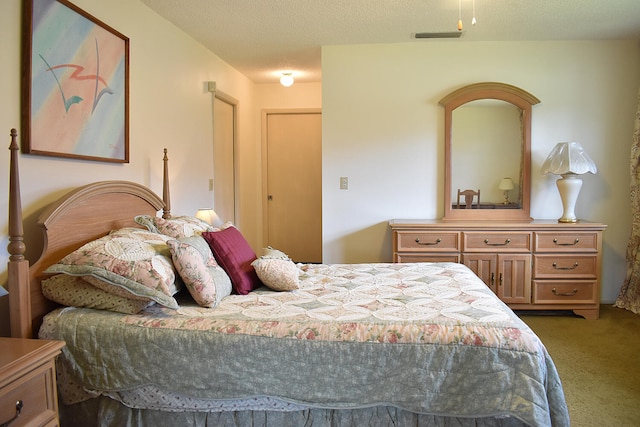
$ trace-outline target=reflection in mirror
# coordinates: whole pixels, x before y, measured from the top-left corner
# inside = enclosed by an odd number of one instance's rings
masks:
[[[481,206],[471,206],[475,208],[513,209],[521,207],[521,191],[519,187],[523,154],[522,145],[522,125],[521,120],[522,110],[511,103],[499,100],[476,100],[465,104],[453,110],[451,150],[451,200],[456,200],[458,190],[472,189],[480,189],[483,196]],[[503,178],[510,178],[513,183],[513,189],[507,190],[500,189]],[[505,204],[505,190],[510,202]]]
[[[445,111],[445,165],[444,220],[506,220],[530,221],[531,120],[532,106],[540,102],[536,97],[517,87],[503,83],[487,82],[468,85],[456,90],[443,98],[440,102]],[[458,190],[480,190],[479,203],[471,201],[471,206],[461,205],[458,201]],[[503,203],[508,200],[514,203]]]

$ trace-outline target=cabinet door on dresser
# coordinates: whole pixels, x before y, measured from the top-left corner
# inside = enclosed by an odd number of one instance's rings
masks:
[[[497,295],[498,291],[496,285],[497,258],[497,254],[475,254],[467,253],[463,255],[462,263],[468,267],[483,280],[486,285]]]
[[[531,303],[531,277],[532,273],[531,262],[531,254],[502,254],[497,256],[499,260],[498,267],[498,297],[504,302],[509,304]]]
[[[501,300],[508,304],[516,304],[529,303],[531,300],[531,254],[497,254],[475,253],[463,253],[463,263],[478,275]]]

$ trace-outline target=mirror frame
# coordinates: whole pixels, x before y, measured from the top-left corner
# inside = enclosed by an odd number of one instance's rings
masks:
[[[456,90],[443,98],[439,103],[445,110],[445,172],[444,215],[443,220],[447,221],[464,220],[476,220],[531,221],[530,212],[531,147],[531,124],[532,106],[541,101],[531,94],[515,86],[496,82],[484,82],[468,85]],[[505,101],[514,105],[522,110],[522,179],[520,183],[521,205],[520,209],[453,209],[451,196],[452,168],[452,124],[453,110],[469,102],[484,99],[492,99]]]

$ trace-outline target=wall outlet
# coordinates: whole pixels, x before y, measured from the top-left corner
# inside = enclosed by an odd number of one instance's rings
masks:
[[[340,189],[344,190],[348,189],[348,177],[340,177]]]

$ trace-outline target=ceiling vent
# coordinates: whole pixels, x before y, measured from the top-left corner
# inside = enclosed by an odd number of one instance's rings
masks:
[[[415,39],[431,39],[460,38],[464,35],[464,31],[456,31],[454,32],[429,32],[415,33],[414,36]]]

